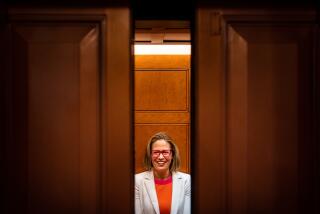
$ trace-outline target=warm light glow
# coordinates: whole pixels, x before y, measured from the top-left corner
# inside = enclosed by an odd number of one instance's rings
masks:
[[[135,55],[191,55],[191,45],[135,45],[134,48]]]

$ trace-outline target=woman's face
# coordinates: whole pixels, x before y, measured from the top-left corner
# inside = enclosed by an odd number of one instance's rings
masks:
[[[158,140],[152,144],[151,155],[153,167],[154,170],[160,173],[163,172],[169,171],[170,164],[172,160],[172,153],[170,144],[164,140]]]

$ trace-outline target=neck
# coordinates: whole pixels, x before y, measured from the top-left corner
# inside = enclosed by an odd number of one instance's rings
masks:
[[[167,178],[171,175],[169,170],[163,171],[164,172],[160,171],[161,172],[153,170],[154,176],[156,178],[163,179]]]

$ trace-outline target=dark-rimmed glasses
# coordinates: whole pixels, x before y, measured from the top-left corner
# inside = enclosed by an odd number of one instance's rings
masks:
[[[171,150],[152,150],[151,155],[154,157],[159,157],[161,153],[164,157],[169,157],[171,154]]]

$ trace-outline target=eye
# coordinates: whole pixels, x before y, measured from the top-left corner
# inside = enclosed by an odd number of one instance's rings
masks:
[[[156,151],[152,151],[152,154],[156,156],[160,155],[160,151],[154,150]]]

